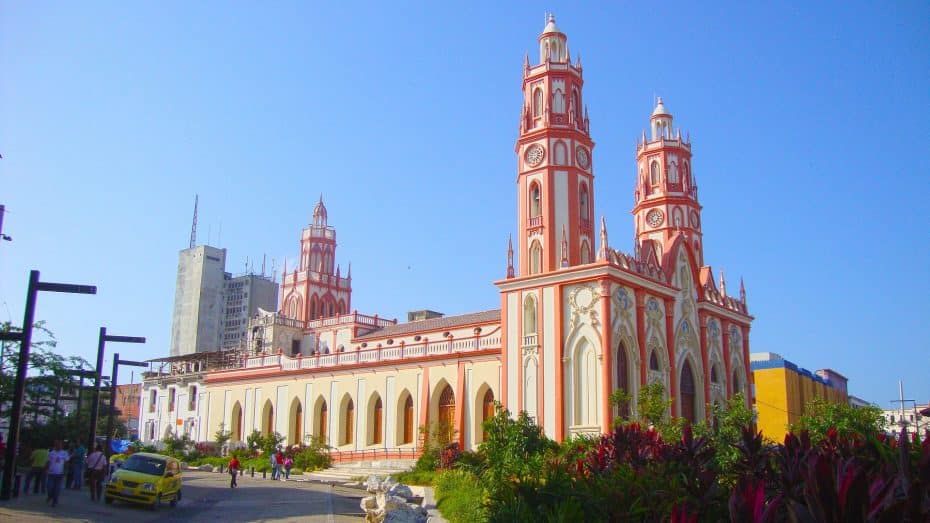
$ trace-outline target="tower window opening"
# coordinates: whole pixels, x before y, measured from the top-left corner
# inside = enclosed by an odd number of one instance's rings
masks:
[[[536,314],[537,316],[536,302],[534,296],[527,296],[524,307],[524,313],[523,330],[525,336],[531,335],[535,335],[537,331],[536,323],[537,323]]]
[[[541,272],[542,260],[542,249],[538,241],[533,243],[530,249],[530,265],[529,263],[530,274],[537,274]]]
[[[580,188],[579,203],[580,213],[580,217],[584,220],[590,220],[589,200],[589,196],[587,186],[583,183]]]
[[[650,184],[654,187],[659,185],[660,181],[660,169],[659,165],[657,161],[652,161],[650,168]]]
[[[530,217],[536,217],[540,216],[541,212],[541,192],[540,188],[538,184],[534,182],[531,186],[530,191]]]
[[[543,109],[543,94],[541,88],[535,88],[533,94],[533,116],[538,117],[542,115]]]

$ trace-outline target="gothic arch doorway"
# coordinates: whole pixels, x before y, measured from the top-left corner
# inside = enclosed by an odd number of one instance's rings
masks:
[[[682,368],[680,382],[680,386],[681,408],[680,407],[681,416],[691,423],[695,423],[695,414],[696,392],[694,376],[689,360],[686,360]]]

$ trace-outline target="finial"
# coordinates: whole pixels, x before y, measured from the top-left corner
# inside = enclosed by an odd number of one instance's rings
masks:
[[[576,67],[580,69],[581,67],[582,69],[582,61],[580,53],[581,52],[577,53],[576,63]]]
[[[337,263],[336,275],[337,283],[340,278],[341,271],[340,269],[340,265],[338,264]]]
[[[351,262],[348,263],[347,278],[349,280],[351,280],[351,271],[352,265],[351,267]]]
[[[645,144],[647,139],[645,130],[643,128],[642,135],[642,143]]]
[[[723,267],[722,269],[721,267],[719,280],[720,284],[720,292],[723,297],[727,296],[726,290],[726,286]]]
[[[742,276],[740,279],[740,300],[745,306],[746,302],[746,292]]]
[[[601,221],[600,240],[600,248],[598,254],[598,260],[607,260],[608,244],[608,239],[606,221],[606,217],[602,215]]]
[[[525,52],[524,67],[524,71],[526,71],[530,69],[530,64],[528,55],[528,51],[526,54]]]
[[[681,131],[679,127],[677,130],[677,140],[680,142],[682,138],[681,133]]]
[[[287,272],[287,259],[285,256],[283,263],[283,273],[282,271],[283,276],[286,276]]]
[[[507,257],[508,261],[507,270],[507,278],[514,278],[513,254],[512,239],[512,234],[508,238],[508,250]]]
[[[567,235],[565,226],[564,224],[562,230],[561,253],[561,266],[566,268],[569,264],[568,257],[568,246]]]

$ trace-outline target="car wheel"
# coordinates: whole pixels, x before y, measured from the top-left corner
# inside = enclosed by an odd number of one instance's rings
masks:
[[[105,504],[112,504],[114,500],[114,498],[107,496],[104,497]]]

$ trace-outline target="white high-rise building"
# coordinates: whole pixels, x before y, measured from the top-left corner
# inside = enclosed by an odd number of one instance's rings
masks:
[[[204,245],[200,245],[180,251],[179,258],[174,309],[173,315],[170,354],[174,356],[217,350],[220,346],[220,336],[223,325],[225,270],[226,250]]]
[[[259,308],[269,311],[274,311],[277,305],[278,287],[271,277],[253,274],[246,274],[241,276],[233,277],[228,276],[224,284],[225,301],[223,315],[223,330],[221,340],[221,346],[223,350],[245,348],[247,337],[249,318],[257,314]]]

